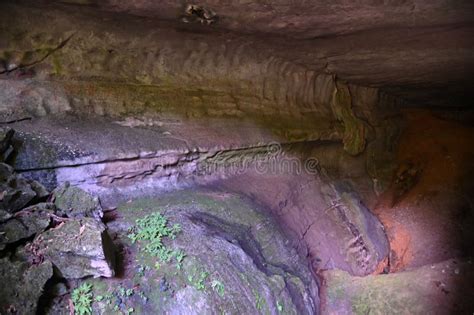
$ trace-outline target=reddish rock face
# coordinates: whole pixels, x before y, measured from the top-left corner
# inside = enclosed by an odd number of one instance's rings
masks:
[[[400,175],[396,176],[390,189],[381,196],[375,211],[387,229],[387,233],[391,243],[391,263],[394,271],[421,266],[428,263],[436,263],[446,259],[472,254],[472,231],[473,217],[470,209],[473,203],[472,188],[472,175],[474,171],[472,160],[474,156],[474,135],[472,127],[445,120],[425,111],[408,111],[407,116],[407,126],[400,140],[398,155],[399,169],[406,169],[408,164],[416,178]],[[413,181],[408,187],[402,183]],[[395,174],[411,173],[406,171]]]

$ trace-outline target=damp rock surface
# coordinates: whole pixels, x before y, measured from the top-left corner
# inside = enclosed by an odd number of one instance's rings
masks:
[[[473,292],[474,275],[472,267],[472,261],[452,259],[439,263],[424,266],[397,273],[384,275],[373,275],[365,277],[354,277],[343,271],[337,270],[323,272],[326,283],[325,289],[321,296],[323,303],[322,312],[328,314],[398,314],[402,313],[417,314],[459,314],[468,313],[474,308],[473,300],[463,298],[463,292]]]
[[[0,230],[3,232],[0,235],[0,249],[4,249],[6,245],[31,237],[40,233],[50,226],[51,220],[50,214],[54,214],[55,210],[54,205],[46,203],[41,203],[24,209],[23,209],[21,213],[17,213],[13,215],[8,216],[5,221],[0,219]]]
[[[95,296],[112,296],[94,304],[94,309],[107,313],[113,308],[126,310],[132,307],[137,314],[213,314],[223,312],[247,314],[266,313],[276,314],[281,311],[287,314],[310,314],[319,313],[318,288],[307,265],[290,246],[275,221],[263,215],[255,205],[239,196],[226,193],[181,191],[147,199],[137,199],[122,205],[117,210],[119,219],[109,223],[109,227],[122,244],[126,264],[123,277],[119,279],[97,279],[92,281]],[[128,236],[138,220],[143,219],[158,212],[167,219],[170,225],[179,224],[180,230],[174,239],[163,239],[164,244],[171,250],[185,254],[183,259],[173,257],[166,263],[146,251],[147,241],[132,242]],[[123,294],[116,288],[132,289],[129,295]]]

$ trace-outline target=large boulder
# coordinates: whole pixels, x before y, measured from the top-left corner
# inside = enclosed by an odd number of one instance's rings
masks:
[[[103,216],[102,208],[98,197],[94,197],[78,187],[71,186],[68,182],[53,190],[54,202],[58,210],[58,214],[72,218],[93,217],[100,220]]]
[[[38,236],[34,243],[38,246],[37,253],[46,259],[49,259],[59,270],[63,277],[68,278],[82,278],[88,276],[101,277],[110,277],[114,276],[115,256],[115,250],[112,242],[104,224],[92,218],[85,218],[81,219],[68,220],[59,225],[55,228],[50,229]]]

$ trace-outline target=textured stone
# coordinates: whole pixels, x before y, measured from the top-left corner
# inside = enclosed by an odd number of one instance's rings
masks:
[[[66,182],[66,183],[57,188],[52,192],[55,206],[58,208],[58,214],[71,218],[93,217],[100,220],[103,216],[103,212],[98,197],[93,197],[82,189],[72,186]]]
[[[27,263],[15,261],[10,261],[7,257],[0,259],[0,280],[2,284],[0,287],[0,309],[3,314],[35,314],[37,311],[38,300],[42,294],[45,284],[53,275],[53,269],[51,263],[47,261],[40,264],[31,266]]]
[[[334,76],[362,86],[380,87],[393,93],[414,100],[429,99],[430,103],[436,104],[445,101],[450,94],[460,98],[467,93],[464,89],[472,76],[469,66],[473,65],[471,31],[473,5],[466,0],[451,6],[442,1],[427,5],[413,1],[392,3],[388,5],[368,4],[354,6],[346,0],[336,4],[309,4],[291,5],[285,1],[270,5],[253,3],[255,13],[245,4],[212,2],[205,6],[227,12],[215,27],[182,24],[178,19],[184,8],[177,4],[146,1],[128,6],[122,3],[123,9],[141,8],[142,14],[166,18],[167,22],[127,16],[127,29],[121,27],[124,17],[101,11],[93,6],[74,7],[47,5],[48,15],[43,15],[37,5],[13,6],[7,1],[3,13],[4,30],[19,27],[18,32],[6,33],[1,58],[8,67],[19,64],[37,51],[51,51],[75,32],[72,40],[34,68],[34,72],[42,78],[54,77],[66,80],[69,92],[83,90],[75,99],[84,98],[85,91],[96,93],[97,89],[82,86],[70,80],[71,76],[77,79],[98,78],[115,84],[107,84],[112,91],[130,84],[159,85],[161,105],[173,100],[181,104],[186,98],[191,103],[202,103],[207,96],[226,91],[230,82],[232,86],[232,96],[238,96],[234,111],[238,112],[248,104],[271,106],[276,102],[266,101],[288,95],[288,103],[302,102],[311,107],[311,93],[319,88],[319,76]],[[104,102],[107,92],[88,99],[98,105],[115,103],[117,107],[127,107],[125,103],[115,99]],[[259,32],[243,35],[242,29],[275,33],[280,36],[262,36]],[[267,21],[277,19],[290,18],[291,22],[276,25]],[[35,34],[14,37],[16,33],[29,33],[24,28],[35,29]],[[18,26],[17,20],[28,20],[29,26]],[[176,84],[185,89],[173,91],[167,88]],[[119,9],[102,3],[106,9]],[[108,111],[97,107],[97,113]],[[106,34],[95,29],[108,29]],[[282,106],[280,110],[295,109]],[[337,29],[346,35],[339,36]],[[128,87],[127,95],[133,89]],[[133,34],[140,33],[140,38]]]
[[[333,94],[333,98],[331,102],[331,106],[336,119],[342,122],[344,127],[344,133],[343,140],[344,148],[349,154],[354,155],[361,154],[364,150],[366,145],[367,129],[363,121],[356,117],[353,111],[352,104],[352,98],[349,89],[347,85],[337,83]]]
[[[54,214],[55,208],[53,204],[41,203],[24,209],[20,213],[16,213],[13,217],[9,217],[8,220],[0,224],[0,230],[3,232],[0,235],[0,249],[4,248],[6,244],[13,243],[40,233],[49,227],[51,219],[49,215]]]
[[[13,169],[6,164],[0,163],[0,209],[2,209],[12,213],[20,210],[29,204],[31,201],[36,200],[38,201],[49,195],[49,192],[39,183],[33,180],[23,178],[19,175],[13,173]]]
[[[15,130],[11,129],[7,129],[4,135],[2,130],[0,130],[0,162],[6,162],[10,157],[13,152],[14,148],[13,150],[12,142]]]
[[[59,270],[62,276],[66,278],[80,278],[88,276],[101,277],[112,277],[115,273],[114,269],[115,265],[115,251],[114,246],[108,234],[105,226],[100,222],[92,218],[84,218],[80,220],[68,220],[58,226],[43,233],[34,242],[39,245],[38,252],[47,259],[51,261]]]
[[[137,280],[140,284],[140,290],[149,299],[122,298],[122,302],[133,307],[139,313],[153,314],[166,313],[193,314],[213,314],[221,312],[249,314],[263,313],[276,314],[281,310],[284,314],[318,314],[319,303],[318,296],[318,289],[309,269],[304,261],[291,246],[273,219],[266,216],[250,201],[236,195],[227,193],[184,191],[166,194],[154,199],[138,199],[121,205],[117,210],[124,220],[110,223],[110,227],[126,245],[127,250],[131,256],[129,270],[136,270],[141,267],[142,277],[135,272],[128,274],[122,279],[94,280],[95,295],[103,295],[116,289],[120,280],[122,286],[129,286]],[[132,245],[127,235],[137,219],[142,218],[159,210],[169,221],[170,226],[175,223],[181,225],[181,231],[174,240],[163,240],[170,250],[182,250],[186,255],[176,273],[176,260],[166,263],[144,251],[145,241],[139,241]],[[113,307],[104,301],[94,305],[104,313],[110,312]],[[220,283],[220,291],[212,283]],[[200,283],[203,274],[207,274]]]
[[[473,269],[469,262],[451,259],[437,264],[429,265],[403,272],[385,275],[374,275],[361,278],[351,276],[340,270],[327,271],[323,273],[327,286],[322,294],[322,298],[325,302],[321,311],[326,314],[399,314],[403,313],[416,314],[462,314],[471,312],[474,306],[472,299],[462,297],[467,292],[473,292],[474,274]]]

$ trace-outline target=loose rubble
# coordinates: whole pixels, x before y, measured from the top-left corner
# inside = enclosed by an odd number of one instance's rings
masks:
[[[12,156],[13,150],[14,131],[10,128],[0,140],[0,278],[2,285],[0,292],[0,314],[33,314],[38,312],[38,304],[47,282],[58,283],[64,279],[76,279],[89,276],[98,277],[112,277],[115,273],[115,249],[105,226],[101,221],[103,214],[99,199],[78,188],[66,184],[58,188],[51,193],[42,185],[36,181],[24,178],[16,173],[12,167],[5,163]]]

